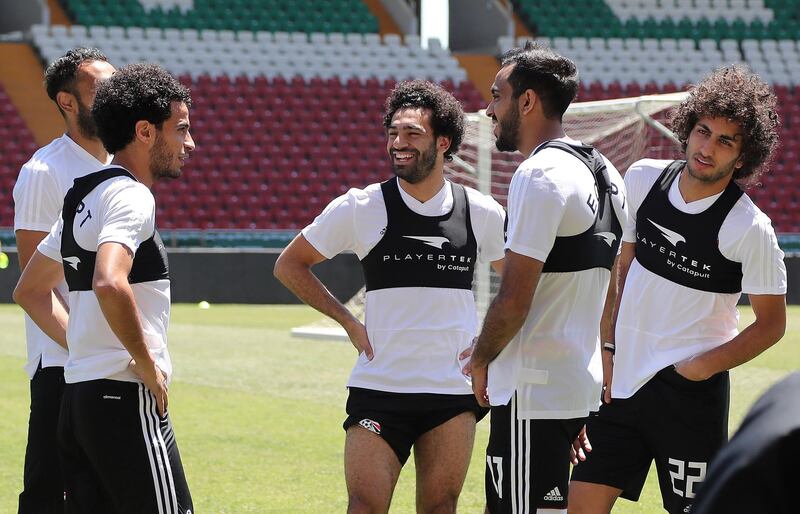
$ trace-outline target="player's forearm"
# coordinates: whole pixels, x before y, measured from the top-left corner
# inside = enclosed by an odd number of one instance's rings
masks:
[[[782,319],[756,320],[733,339],[726,343],[697,356],[692,359],[704,371],[703,375],[709,377],[719,372],[732,369],[751,360],[776,343],[783,337],[785,330],[785,317]]]
[[[16,288],[13,297],[14,301],[19,304],[42,331],[54,341],[67,350],[66,332],[68,321],[68,314],[60,302],[54,295],[52,291],[46,291],[36,292],[20,290]]]
[[[275,267],[274,276],[303,302],[342,325],[346,330],[350,324],[358,323],[357,319],[341,302],[336,299],[311,271],[310,267],[302,263],[287,262],[283,260]]]
[[[133,292],[126,279],[121,279],[114,281],[95,281],[93,288],[102,311],[112,331],[137,363],[143,364],[155,362],[154,361],[147,348]]]
[[[623,246],[620,255],[616,258],[614,266],[612,269],[608,295],[612,294],[611,288],[615,285],[616,289],[613,293],[613,299],[607,296],[603,316],[601,320],[601,337],[603,341],[615,342],[615,328],[620,307],[625,287],[627,276],[635,255],[635,246],[631,243],[623,242]]]
[[[471,364],[472,368],[481,367],[486,367],[508,344],[522,326],[528,313],[528,309],[516,302],[507,298],[501,291],[492,302],[487,312],[482,329],[471,358]]]
[[[619,259],[616,259],[614,265],[611,270],[608,288],[605,302],[600,324],[600,333],[602,341],[614,341],[614,335],[616,316],[617,299],[619,295],[618,266]]]

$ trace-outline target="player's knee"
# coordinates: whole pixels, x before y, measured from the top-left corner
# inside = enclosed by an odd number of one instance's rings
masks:
[[[365,494],[353,493],[348,494],[348,505],[347,514],[383,514],[388,513],[389,501],[375,496],[370,496]]]
[[[440,492],[434,497],[421,499],[419,506],[418,512],[422,514],[455,514],[457,509],[458,492]]]

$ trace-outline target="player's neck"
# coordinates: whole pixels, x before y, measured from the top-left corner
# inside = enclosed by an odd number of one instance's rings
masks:
[[[686,204],[716,195],[725,190],[732,178],[732,173],[714,182],[704,182],[691,176],[687,169],[684,167],[680,174],[678,181],[678,188],[682,198]]]
[[[565,133],[562,124],[556,121],[552,122],[549,120],[543,123],[534,123],[526,130],[520,130],[521,141],[518,146],[519,150],[526,158],[530,156],[533,151],[542,143],[549,140],[565,137]]]
[[[420,182],[412,184],[402,179],[399,180],[399,186],[408,194],[418,201],[423,203],[429,200],[439,193],[445,183],[443,169],[432,172],[427,178]]]
[[[66,135],[87,152],[100,162],[105,163],[108,161],[109,154],[105,149],[101,141],[97,138],[89,138],[82,135],[79,130],[68,128],[66,132]]]
[[[151,189],[154,181],[150,168],[149,155],[145,154],[142,156],[137,155],[130,145],[125,149],[120,151],[115,154],[112,164],[123,167],[127,170],[140,182]]]

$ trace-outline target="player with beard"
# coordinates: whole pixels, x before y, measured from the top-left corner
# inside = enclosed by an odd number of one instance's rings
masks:
[[[637,501],[653,459],[657,469],[664,507],[670,513],[689,512],[699,483],[703,480],[708,465],[728,436],[729,370],[752,359],[778,341],[785,331],[786,270],[771,222],[737,186],[755,181],[777,144],[776,97],[767,84],[740,66],[719,69],[690,90],[690,96],[672,112],[672,127],[684,147],[685,161],[645,159],[632,164],[625,176],[631,215],[624,233],[618,278],[621,288],[614,329],[609,331],[607,359],[616,351],[605,381],[611,384],[611,399],[586,426],[593,448],[590,458],[574,470],[570,494],[570,513],[609,513],[618,496]],[[742,292],[748,293],[756,320],[739,334],[737,304]]]
[[[98,49],[74,48],[49,65],[45,72],[45,88],[65,120],[66,133],[38,150],[22,167],[13,191],[15,206],[14,224],[20,269],[24,269],[37,246],[57,219],[65,196],[75,178],[97,170],[109,163],[111,158],[99,139],[91,113],[97,82],[114,74],[114,68]],[[26,316],[27,363],[25,369],[30,379],[31,400],[22,492],[19,497],[19,513],[62,513],[64,509],[64,484],[58,460],[56,431],[64,383],[63,368],[67,358],[67,349],[48,337]],[[67,295],[67,284],[62,281],[55,289],[63,301]]]
[[[137,63],[124,68],[98,86],[92,112],[104,149],[115,154],[111,166],[77,179],[65,197],[62,215],[27,264],[13,295],[43,332],[70,351],[64,369],[65,386],[58,429],[59,449],[64,473],[67,511],[78,513],[118,512],[123,513],[158,512],[188,514],[193,508],[167,408],[167,388],[172,372],[166,337],[170,306],[170,286],[166,253],[155,226],[155,201],[150,189],[156,180],[179,177],[185,160],[195,146],[189,131],[189,92],[161,67]],[[65,277],[69,290],[69,314],[55,298],[51,289]]]
[[[459,352],[469,348],[479,326],[471,287],[476,261],[490,262],[498,270],[502,268],[504,211],[491,197],[446,180],[443,166],[458,150],[464,134],[464,113],[456,98],[440,87],[425,81],[400,82],[387,99],[384,121],[389,159],[396,178],[350,191],[336,199],[284,250],[275,265],[275,275],[303,301],[343,325],[359,355],[348,384],[345,454],[345,471],[350,513],[387,513],[398,476],[413,447],[417,474],[417,511],[421,513],[454,513],[472,453],[476,421],[483,415],[459,366]],[[310,271],[314,265],[345,251],[353,251],[362,262],[366,286],[366,319],[363,324],[338,301]]]
[[[565,135],[561,118],[578,91],[578,72],[573,62],[544,47],[530,44],[506,52],[492,88],[492,99],[486,111],[493,121],[498,150],[519,151],[527,157],[512,176],[508,199],[508,225],[504,268],[499,291],[488,311],[466,372],[471,372],[473,390],[480,404],[491,405],[491,427],[486,459],[486,489],[488,513],[566,513],[571,451],[579,453],[574,459],[584,458],[580,435],[586,417],[600,405],[602,371],[600,343],[601,317],[616,289],[609,286],[626,212],[623,180],[614,167],[600,152]]]

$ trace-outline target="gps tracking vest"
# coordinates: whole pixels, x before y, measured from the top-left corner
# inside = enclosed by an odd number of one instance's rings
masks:
[[[545,148],[557,148],[574,156],[583,162],[594,176],[598,194],[598,204],[591,209],[595,211],[595,222],[583,233],[572,236],[557,237],[543,267],[542,273],[574,272],[596,268],[611,269],[617,254],[622,233],[622,228],[613,207],[612,196],[618,193],[617,188],[610,180],[605,162],[600,153],[590,146],[572,145],[559,141],[549,141],[540,146],[533,155]]]
[[[79,246],[74,237],[74,222],[76,217],[91,222],[90,212],[91,206],[87,207],[83,201],[85,197],[104,181],[117,177],[123,176],[136,180],[129,172],[121,168],[108,168],[76,179],[65,197],[63,211],[63,230],[61,244],[61,252],[65,277],[70,291],[91,291],[97,251],[89,251]],[[140,245],[134,256],[132,268],[128,278],[129,283],[137,283],[155,281],[169,278],[167,257],[163,243],[158,232],[154,230],[154,235]]]
[[[477,242],[473,234],[466,189],[460,185],[449,182],[445,187],[452,187],[453,207],[449,214],[431,217],[417,214],[407,206],[401,197],[397,180],[393,178],[381,184],[381,188],[387,211],[387,226],[381,241],[361,260],[367,291],[391,288],[410,287],[424,287],[462,289],[471,290],[477,252]]]
[[[743,193],[732,180],[718,199],[706,210],[697,214],[684,213],[673,206],[668,199],[669,188],[687,162],[680,160],[667,165],[637,211],[635,257],[644,268],[668,280],[693,289],[719,293],[741,293],[742,271],[741,263],[728,260],[719,251],[719,230],[726,217]]]

